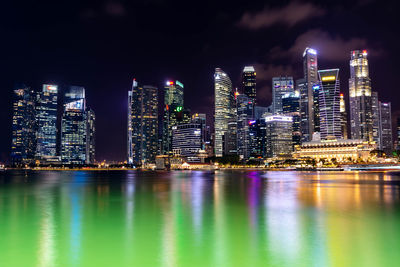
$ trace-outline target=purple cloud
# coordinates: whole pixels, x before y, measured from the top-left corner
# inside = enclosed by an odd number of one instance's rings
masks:
[[[325,10],[310,3],[305,3],[297,1],[294,1],[283,7],[277,8],[273,8],[265,7],[262,11],[258,12],[245,12],[238,24],[238,26],[252,30],[257,30],[263,28],[267,28],[272,26],[276,24],[284,24],[291,27],[301,22],[312,18],[321,16],[325,14]]]

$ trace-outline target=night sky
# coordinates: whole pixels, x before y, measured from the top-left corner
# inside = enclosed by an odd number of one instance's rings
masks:
[[[156,85],[162,91],[166,79],[176,79],[185,84],[185,106],[195,112],[204,112],[208,114],[208,124],[212,123],[214,90],[213,85],[214,67],[221,67],[230,76],[235,87],[239,86],[241,69],[246,65],[255,65],[257,74],[257,97],[260,104],[269,105],[271,101],[271,77],[282,75],[290,75],[297,79],[302,77],[302,53],[307,45],[318,50],[319,69],[340,67],[341,90],[348,96],[348,87],[350,50],[367,48],[373,89],[378,91],[380,101],[392,101],[393,118],[400,114],[399,85],[400,62],[399,33],[399,8],[394,1],[284,1],[175,1],[154,0],[128,1],[14,1],[1,4],[0,27],[1,40],[0,45],[1,130],[0,161],[8,161],[11,142],[12,93],[15,83],[22,82],[37,90],[41,90],[41,83],[53,83],[61,85],[77,85],[86,87],[87,104],[94,109],[97,119],[97,160],[124,160],[126,156],[127,93],[134,77],[142,84]]]

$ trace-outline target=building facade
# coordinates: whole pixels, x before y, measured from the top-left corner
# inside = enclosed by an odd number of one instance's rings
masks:
[[[36,132],[37,141],[35,157],[38,160],[43,163],[59,162],[59,158],[57,155],[57,117],[58,85],[44,84],[42,88],[42,91],[38,93],[37,97],[36,108],[36,114],[37,134]]]
[[[282,97],[282,102],[283,114],[289,116],[293,117],[292,132],[292,137],[293,149],[295,145],[299,145],[301,142],[301,125],[300,104],[300,95],[298,91],[290,93],[288,93]]]
[[[165,86],[164,95],[164,103],[163,128],[162,144],[163,148],[162,150],[163,154],[172,154],[172,128],[180,123],[189,123],[191,118],[190,117],[189,111],[184,109],[184,85],[177,80],[175,81],[167,81]]]
[[[350,69],[349,89],[350,109],[350,126],[352,139],[359,139],[371,141],[373,140],[373,125],[372,110],[371,87],[371,81],[369,75],[369,69],[367,55],[367,50],[355,50],[351,52]]]
[[[219,68],[216,68],[214,76],[215,96],[215,119],[214,126],[215,136],[214,143],[215,157],[222,157],[224,153],[224,149],[223,144],[224,136],[228,129],[228,124],[234,117],[234,112],[235,108],[234,101],[234,93],[233,93],[231,80],[227,74]]]
[[[371,99],[372,119],[372,140],[376,142],[378,150],[379,149],[381,148],[380,129],[380,117],[379,108],[380,108],[378,96],[378,92],[372,90],[371,95]]]
[[[330,69],[326,70],[319,70],[318,72],[320,80],[319,97],[319,111],[320,127],[321,139],[325,140],[330,138],[333,139],[338,139],[342,138],[341,125],[340,102],[340,90],[339,73],[339,69]]]
[[[317,131],[319,123],[317,117],[319,112],[315,112],[315,103],[318,102],[317,94],[313,92],[318,88],[314,86],[319,85],[318,76],[317,70],[318,72],[317,50],[307,47],[303,54],[303,63],[304,79],[298,80],[298,86],[301,97],[302,129],[303,141],[311,141],[315,128],[317,124]]]
[[[204,144],[202,133],[202,124],[198,123],[190,123],[186,124],[181,124],[173,127],[173,134],[172,147],[173,155],[177,156],[181,156],[185,158],[187,162],[201,162],[199,155],[200,151],[203,150]]]
[[[340,94],[340,111],[341,123],[341,127],[342,139],[348,139],[348,134],[347,117],[346,106],[344,96],[343,94]]]
[[[134,79],[131,91],[128,92],[128,102],[129,107],[128,110],[128,163],[137,165],[138,166],[142,166],[148,164],[155,163],[155,159],[158,151],[158,90],[157,87],[145,85],[140,87]]]
[[[254,111],[254,106],[253,99],[248,97],[247,95],[237,95],[236,99],[237,105],[237,153],[241,159],[249,159],[251,151],[250,144],[250,137],[249,124],[254,118],[253,109]]]
[[[64,99],[64,108],[61,125],[61,160],[63,164],[86,164],[86,136],[87,130],[86,115],[85,113],[86,109],[85,90],[83,87],[71,86],[65,94]]]
[[[345,162],[361,160],[366,161],[370,160],[370,152],[376,148],[376,143],[362,140],[357,140],[349,139],[345,140],[341,139],[331,139],[329,140],[325,140],[306,142],[300,145],[301,146],[296,146],[296,150],[293,154],[295,158],[312,158],[319,161],[319,160],[324,159],[330,160],[334,159],[339,162]]]
[[[271,158],[281,157],[285,157],[290,156],[293,150],[292,141],[292,126],[293,122],[292,117],[288,116],[280,115],[274,115],[265,117],[266,129],[266,157]]]
[[[89,108],[87,108],[86,113],[86,160],[86,164],[94,164],[96,160],[95,159],[96,148],[95,144],[96,126],[95,128],[96,123],[96,119],[95,114],[93,110]]]
[[[243,93],[251,99],[253,100],[254,106],[256,102],[256,74],[255,70],[253,66],[245,66],[242,73],[242,83]]]
[[[16,166],[21,166],[26,164],[30,164],[34,162],[36,147],[36,134],[35,130],[36,126],[35,121],[35,92],[26,86],[19,86],[21,87],[15,90],[14,89],[13,100],[12,134],[11,159],[12,164]]]
[[[379,148],[384,151],[386,155],[390,156],[392,155],[393,147],[392,127],[391,114],[391,103],[389,102],[385,103],[383,102],[379,102],[379,128],[380,146]]]
[[[283,114],[282,99],[283,96],[289,93],[293,93],[294,91],[294,85],[293,78],[291,77],[273,77],[272,80],[272,98],[273,114]]]

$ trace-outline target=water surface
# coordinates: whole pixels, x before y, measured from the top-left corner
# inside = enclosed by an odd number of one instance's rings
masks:
[[[115,171],[62,171],[7,171],[0,174],[0,266],[193,266],[398,266],[400,259],[400,173],[380,172],[278,172],[256,171],[218,171],[214,172],[192,171],[159,172]]]

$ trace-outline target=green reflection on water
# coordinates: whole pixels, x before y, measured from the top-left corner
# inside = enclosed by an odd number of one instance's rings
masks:
[[[183,172],[19,172],[3,172],[0,177],[0,266],[270,266],[396,266],[400,259],[400,236],[399,173],[347,173],[253,172],[247,171]]]

